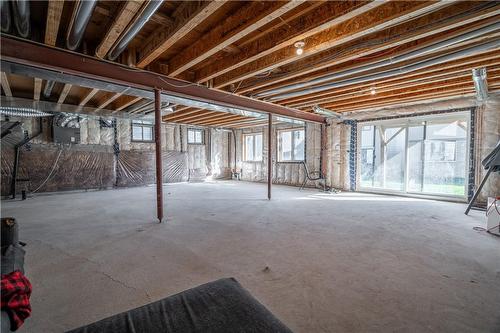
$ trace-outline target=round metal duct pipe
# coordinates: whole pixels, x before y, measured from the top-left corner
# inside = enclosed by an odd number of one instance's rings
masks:
[[[132,40],[156,11],[160,6],[162,4],[162,0],[155,0],[149,2],[146,7],[140,15],[140,16],[119,39],[115,46],[111,51],[107,57],[111,60],[115,60],[125,49]]]
[[[9,32],[11,27],[11,14],[9,1],[0,1],[0,10],[1,20],[0,18],[1,24],[1,31],[4,32]]]
[[[432,52],[436,51],[461,42],[487,34],[500,29],[500,23],[494,23],[482,28],[439,42],[417,50],[371,64],[327,75],[305,82],[297,83],[266,91],[255,95],[257,97],[265,97],[271,95],[279,94],[287,91],[304,88],[305,87],[314,85],[352,75],[401,62]],[[294,93],[287,93],[270,98],[271,101],[292,97],[294,97]]]
[[[476,69],[472,69],[472,76],[474,83],[474,85],[476,92],[477,99],[480,101],[485,101],[488,97],[488,92],[487,73],[486,68],[480,68]]]
[[[12,2],[13,10],[14,22],[17,31],[20,36],[24,38],[28,37],[30,33],[30,10],[29,1],[25,0],[18,0]],[[6,2],[5,0],[1,2]],[[3,11],[3,4],[2,9]],[[2,18],[3,20],[3,13]],[[2,25],[3,27],[3,22]]]
[[[410,65],[369,75],[354,78],[330,83],[284,94],[273,97],[269,99],[271,101],[314,93],[334,88],[380,79],[388,78],[396,75],[400,75],[415,71],[419,69],[448,62],[463,57],[470,56],[477,53],[493,50],[500,46],[500,40],[498,39],[493,40],[493,41],[471,47],[445,55],[428,60],[423,61]]]
[[[81,42],[83,38],[86,28],[89,22],[97,2],[96,0],[82,0],[75,4],[75,6],[78,6],[75,11],[71,21],[66,40],[66,45],[68,49],[72,50],[76,50]]]
[[[1,106],[0,109],[0,114],[8,116],[23,117],[43,117],[52,116],[52,114],[46,112],[31,108],[23,107],[19,107]]]

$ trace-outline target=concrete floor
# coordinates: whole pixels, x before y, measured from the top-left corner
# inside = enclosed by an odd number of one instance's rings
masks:
[[[299,191],[293,187],[273,186],[273,201],[267,201],[265,184],[227,182],[165,185],[167,222],[162,224],[154,223],[155,187],[43,196],[25,201],[2,202],[2,216],[15,216],[21,224],[21,239],[27,242],[26,272],[34,287],[32,296],[33,314],[21,332],[62,332],[150,302],[221,277],[234,277],[295,332],[500,332],[500,238],[471,229],[476,226],[484,226],[484,213],[477,212],[465,217],[463,204],[358,193],[324,194],[314,190]]]

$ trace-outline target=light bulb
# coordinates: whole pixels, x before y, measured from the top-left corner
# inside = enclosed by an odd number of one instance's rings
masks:
[[[376,93],[376,91],[374,87],[372,87],[371,90],[371,95],[375,95]]]
[[[303,49],[301,48],[297,48],[296,51],[297,56],[298,55],[302,55],[303,53]]]

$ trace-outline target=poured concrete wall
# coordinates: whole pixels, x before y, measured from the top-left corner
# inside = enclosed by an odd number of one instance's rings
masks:
[[[101,127],[98,117],[85,117],[80,120],[80,144],[64,145],[53,143],[51,132],[51,118],[44,118],[42,123],[43,133],[33,140],[31,144],[21,149],[18,178],[29,179],[28,183],[18,184],[16,193],[24,189],[29,192],[40,186],[48,176],[54,165],[54,171],[38,192],[108,188],[116,186],[133,186],[155,183],[155,143],[133,142],[131,138],[131,122],[127,119],[117,119],[117,142],[121,151],[117,157],[114,153],[114,128]],[[164,182],[195,180],[204,181],[208,176],[214,178],[230,177],[228,165],[228,134],[209,129],[205,129],[206,137],[205,144],[199,145],[187,144],[187,126],[175,124],[162,124],[162,154],[164,174]],[[10,117],[9,121],[22,121],[22,127],[17,127],[16,132],[2,139],[2,196],[10,193],[14,156],[14,145],[23,139],[25,130],[30,135],[38,131],[39,125],[38,119]]]

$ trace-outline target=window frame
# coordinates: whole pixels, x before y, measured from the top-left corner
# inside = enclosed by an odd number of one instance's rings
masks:
[[[205,143],[205,130],[201,128],[198,128],[190,127],[188,128],[187,129],[187,144],[192,145],[204,145]],[[190,131],[199,132],[201,133],[201,142],[190,142],[189,137],[189,133]],[[196,135],[194,135],[195,141],[196,139]]]
[[[280,163],[298,163],[306,161],[306,127],[299,127],[297,128],[279,129],[276,136],[277,142],[277,161]],[[291,132],[291,155],[292,155],[290,160],[282,160],[282,145],[281,134],[285,132]],[[302,159],[296,159],[295,152],[295,137],[294,132],[298,131],[304,131],[304,151]]]
[[[263,132],[255,132],[251,133],[243,133],[242,141],[243,143],[243,159],[242,157],[243,162],[262,162],[263,160],[263,139],[264,137]],[[248,160],[246,159],[247,153],[246,138],[248,137],[252,137],[253,157],[255,158],[252,160]],[[261,142],[260,151],[261,151],[260,155],[260,159],[255,159],[256,153],[255,137],[259,135],[262,137]]]
[[[155,141],[155,136],[154,123],[153,121],[145,120],[136,120],[132,119],[131,122],[130,130],[131,136],[131,142],[144,143],[154,143]],[[141,129],[141,135],[142,139],[138,140],[139,139],[134,139],[134,127],[140,127]],[[144,127],[151,128],[151,140],[145,140],[144,137]]]

